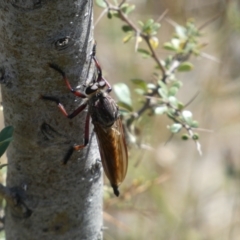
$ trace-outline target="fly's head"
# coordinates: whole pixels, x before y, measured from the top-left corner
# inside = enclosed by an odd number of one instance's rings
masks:
[[[89,97],[87,98],[91,98],[94,95],[98,94],[98,92],[102,92],[106,86],[106,83],[104,79],[103,79],[99,81],[94,81],[87,86],[85,92],[85,94]]]

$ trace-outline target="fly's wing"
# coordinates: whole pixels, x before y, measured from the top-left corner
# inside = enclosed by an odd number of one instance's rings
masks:
[[[123,181],[126,175],[128,163],[128,155],[127,150],[124,133],[122,123],[119,117],[112,126],[108,128],[104,128],[97,123],[94,123],[94,127],[97,137],[101,158],[103,166],[105,173],[109,180],[113,188],[115,195],[119,196],[118,187]]]

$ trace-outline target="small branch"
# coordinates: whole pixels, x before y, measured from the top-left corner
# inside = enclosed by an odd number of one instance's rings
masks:
[[[104,15],[108,12],[108,11],[107,7],[106,10],[105,8],[96,20],[94,26],[95,28],[96,26]]]
[[[199,32],[201,30],[211,23],[217,19],[221,16],[223,12],[221,12],[217,14],[210,19],[208,20],[199,27],[198,28]]]
[[[111,215],[106,212],[103,212],[103,216],[104,220],[116,226],[117,228],[126,232],[129,232],[130,231],[130,227],[121,222]]]
[[[119,5],[120,8],[126,1],[127,0],[122,0],[122,1]]]
[[[191,104],[197,97],[199,94],[199,90],[190,100],[190,101],[185,104],[184,107],[185,108]]]
[[[104,0],[105,4],[106,2],[107,8],[108,9],[110,5],[108,1],[106,0]]]
[[[108,4],[108,9],[114,11],[118,12],[120,18],[123,22],[127,23],[128,27],[129,25],[135,33],[136,37],[139,36],[143,38],[146,42],[150,50],[151,54],[153,58],[156,62],[158,66],[162,72],[162,75],[165,75],[165,69],[158,58],[154,50],[151,45],[150,41],[150,37],[149,36],[142,33],[128,17],[123,13],[119,7],[117,7],[109,6],[109,2]]]
[[[175,55],[171,58],[170,63],[167,68],[162,64],[155,51],[151,43],[152,35],[146,31],[146,33],[137,27],[127,16],[122,9],[122,5],[126,2],[126,0],[122,0],[118,6],[114,6],[110,4],[107,0],[104,0],[105,3],[109,12],[111,11],[117,14],[120,19],[125,23],[135,35],[132,35],[136,38],[135,51],[138,47],[138,38],[141,37],[146,43],[150,52],[151,56],[157,64],[157,65],[161,72],[161,74],[158,74],[158,79],[156,80],[166,83],[168,79],[175,71],[179,67],[181,63],[189,59],[193,51],[191,47],[188,46],[191,41],[191,36],[185,35],[188,37],[181,46],[180,51],[176,51]],[[154,106],[152,100],[153,97],[160,96],[159,89],[161,88],[160,84],[156,83],[154,89],[153,89],[145,95],[146,99],[140,109],[133,113],[131,115],[127,120],[127,128],[129,129],[135,120],[139,118],[143,113],[149,109],[153,110]],[[178,108],[171,105],[170,102],[165,102],[166,106],[174,111],[174,116],[170,117],[175,123],[179,123],[187,131],[189,136],[193,139],[196,145],[198,151],[200,155],[202,155],[201,146],[196,137],[195,139],[194,133],[191,128],[186,122],[181,120],[181,116],[182,112]],[[211,22],[218,18],[220,15],[219,13],[218,15],[209,20],[197,29],[199,30],[203,28]],[[157,20],[157,22],[162,20],[165,16],[169,10],[166,10]],[[178,25],[170,19],[165,20],[169,22],[176,27]],[[194,97],[188,104],[190,104]]]
[[[157,63],[157,64],[162,72],[163,77],[165,74],[165,69],[158,58],[150,42],[149,36],[148,36],[141,34],[140,36],[145,40],[151,52],[152,56]]]
[[[139,110],[132,114],[129,120],[128,121],[128,128],[132,123],[133,121],[137,119],[147,110],[148,110],[151,105],[151,97],[152,97],[158,93],[159,86],[157,84],[157,87],[150,93],[146,95],[146,100],[144,104]],[[174,61],[173,61],[171,66],[170,67],[168,72],[165,72],[165,75],[162,77],[162,81],[165,83],[169,75],[173,73],[179,66],[181,62],[176,60]]]
[[[161,19],[165,19],[164,18],[167,14],[169,10],[167,8],[160,16],[156,21],[156,22],[160,22],[163,20]]]

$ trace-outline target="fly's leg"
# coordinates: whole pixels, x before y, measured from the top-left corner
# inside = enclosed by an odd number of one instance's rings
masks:
[[[99,82],[103,80],[107,86],[108,87],[107,91],[109,94],[112,90],[112,88],[109,82],[104,78],[103,78],[102,74],[102,70],[100,65],[95,55],[96,55],[96,42],[93,47],[93,49],[91,55],[91,56],[94,61],[95,65],[97,69],[98,76],[96,81]]]
[[[65,72],[61,69],[60,68],[60,67],[55,64],[50,63],[49,66],[53,69],[60,73],[62,76],[64,81],[68,88],[75,96],[83,98],[86,98],[86,95],[83,93],[77,90],[76,90],[73,88],[72,87],[69,82],[68,78],[66,76]]]
[[[86,108],[87,104],[88,103],[85,103],[81,105],[75,110],[70,114],[68,114],[66,110],[62,104],[59,100],[58,98],[50,96],[46,96],[42,95],[41,98],[45,100],[52,101],[56,103],[61,111],[67,118],[71,119],[73,118],[80,113]]]
[[[70,119],[74,118],[76,116],[84,110],[88,104],[88,102],[85,102],[85,103],[81,105],[70,114],[68,114],[65,108],[58,98],[51,96],[43,96],[43,95],[40,97],[44,100],[52,101],[55,102],[60,110],[64,115],[65,116]],[[69,159],[74,151],[75,150],[79,150],[83,148],[88,144],[89,140],[89,128],[90,116],[88,112],[86,119],[85,126],[85,131],[84,144],[82,145],[75,145],[70,148],[65,156],[63,160],[63,164],[66,164]],[[86,94],[72,88],[65,73],[60,67],[55,64],[50,63],[49,66],[61,74],[69,90],[76,96],[81,98],[85,98],[87,97]]]
[[[84,142],[84,144],[82,145],[75,145],[70,148],[65,156],[63,160],[63,164],[66,164],[70,158],[74,151],[77,151],[85,147],[86,147],[89,142],[89,132],[90,118],[90,114],[88,113],[86,118],[85,125]]]
[[[55,102],[58,106],[61,111],[67,118],[71,119],[73,118],[85,109],[87,105],[87,103],[81,105],[75,110],[70,114],[68,114],[64,107],[60,102],[58,98],[49,96],[41,96],[42,99]],[[89,141],[89,128],[90,116],[88,112],[86,119],[85,128],[85,130],[84,145],[79,145],[71,146],[71,147],[68,151],[63,160],[63,164],[66,164],[69,159],[74,151],[75,150],[79,150],[87,145]]]

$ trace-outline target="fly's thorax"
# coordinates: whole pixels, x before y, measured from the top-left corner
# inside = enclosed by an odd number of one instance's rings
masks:
[[[102,90],[99,90],[89,98],[89,112],[91,116],[93,124],[96,123],[100,124],[103,127],[108,128],[106,127],[111,127],[117,119],[118,117],[118,106],[108,93]]]

